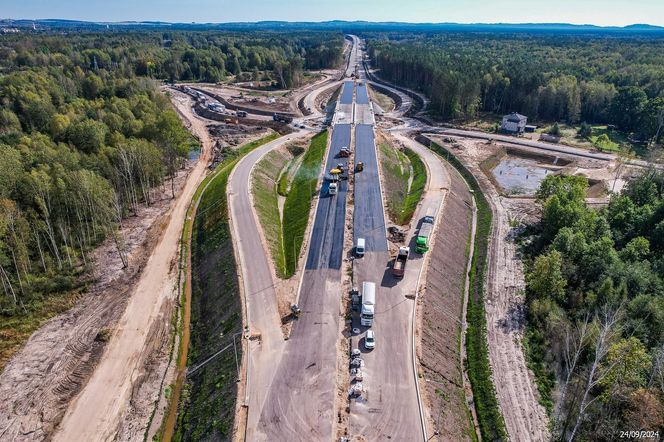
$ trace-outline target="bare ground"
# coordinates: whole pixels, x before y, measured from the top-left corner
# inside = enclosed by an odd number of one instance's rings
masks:
[[[523,265],[517,254],[516,245],[511,234],[510,219],[535,211],[533,200],[507,199],[500,196],[491,182],[479,168],[479,164],[490,155],[494,154],[497,147],[488,145],[484,142],[461,140],[459,149],[455,151],[462,159],[478,180],[493,209],[493,226],[489,248],[489,270],[487,276],[486,310],[488,347],[497,396],[510,438],[516,441],[548,440],[548,418],[544,409],[539,403],[539,396],[532,373],[527,367],[522,346],[524,323],[524,288]],[[508,205],[514,208],[511,215],[508,209]]]
[[[433,431],[441,432],[437,440],[455,441],[472,440],[470,436],[474,431],[468,414],[461,411],[467,409],[462,376],[462,356],[459,352],[464,283],[466,274],[466,246],[468,242],[472,223],[472,201],[471,196],[463,180],[454,169],[448,166],[451,183],[435,239],[436,246],[432,249],[426,279],[425,291],[419,307],[421,324],[420,331],[419,359],[423,376],[424,395],[428,404],[429,420],[433,425]],[[435,351],[424,351],[431,348]]]

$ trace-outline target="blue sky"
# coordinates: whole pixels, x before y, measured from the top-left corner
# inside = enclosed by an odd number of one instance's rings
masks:
[[[490,23],[562,22],[579,24],[618,25],[641,23],[664,25],[664,0],[329,0],[91,0],[0,0],[0,18],[56,18],[98,21],[153,20],[176,22],[219,22],[273,20],[299,21],[348,20],[430,22]]]

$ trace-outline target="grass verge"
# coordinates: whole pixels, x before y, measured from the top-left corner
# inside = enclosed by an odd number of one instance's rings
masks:
[[[409,191],[404,201],[400,216],[400,224],[408,224],[412,218],[416,208],[422,197],[423,192],[425,188],[427,180],[427,172],[424,164],[420,158],[415,152],[408,148],[405,148],[404,152],[410,162],[412,175],[412,179]]]
[[[473,392],[480,429],[483,439],[492,441],[508,439],[503,418],[500,410],[492,380],[492,374],[489,358],[486,334],[486,319],[484,305],[485,278],[488,250],[488,240],[491,232],[492,216],[491,208],[478,183],[473,175],[453,154],[443,147],[432,142],[430,148],[442,156],[459,171],[474,193],[477,206],[477,227],[474,248],[474,254],[471,266],[470,277],[470,294],[467,309],[467,321],[468,325],[466,341],[467,351],[467,369]]]
[[[252,181],[252,191],[254,198],[254,204],[270,249],[277,276],[283,278],[286,272],[285,259],[283,248],[282,226],[280,213],[276,179],[288,163],[291,157],[286,153],[275,150],[267,154],[256,166]],[[279,187],[283,180],[279,179]],[[287,173],[283,172],[282,178]]]
[[[183,294],[191,290],[191,339],[181,339],[178,351],[178,371],[183,372],[186,367],[180,366],[183,360],[190,366],[223,347],[233,339],[234,334],[242,329],[239,285],[229,226],[226,189],[230,173],[241,158],[256,148],[279,137],[276,133],[247,144],[236,150],[230,151],[214,172],[205,178],[195,192],[185,220],[182,236],[181,257],[183,265],[191,258],[191,281],[184,280]],[[235,353],[226,351],[198,372],[182,386],[177,384],[173,387],[166,417],[177,411],[177,420],[174,424],[174,429],[168,427],[168,418],[156,436],[156,440],[170,440],[229,439],[232,431],[237,391]],[[181,323],[177,331],[182,337],[187,333]],[[237,345],[238,361],[241,356],[241,345]]]
[[[296,173],[285,201],[283,217],[283,237],[285,261],[285,278],[293,275],[297,268],[297,260],[302,246],[312,204],[313,197],[316,193],[318,179],[323,162],[323,158],[327,145],[328,131],[323,131],[312,138],[310,145],[305,153],[301,164]]]
[[[417,154],[409,148],[405,148],[404,152],[394,148],[386,142],[379,143],[381,167],[384,177],[384,184],[387,202],[388,215],[395,224],[403,225],[409,223],[421,198],[426,185],[427,177],[427,172],[424,164]],[[412,177],[409,188],[411,173]]]

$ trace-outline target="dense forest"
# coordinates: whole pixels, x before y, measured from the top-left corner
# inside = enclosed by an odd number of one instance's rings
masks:
[[[0,38],[0,217],[0,317],[19,317],[39,308],[50,295],[78,288],[90,267],[89,252],[104,239],[112,237],[122,257],[126,248],[118,230],[125,218],[139,213],[141,204],[151,205],[156,191],[172,193],[172,178],[196,143],[183,126],[168,100],[159,90],[159,80],[219,81],[244,75],[252,78],[257,71],[287,87],[298,83],[304,68],[320,69],[335,65],[341,60],[343,43],[342,34],[312,33],[287,34],[267,33],[258,38],[249,33],[201,32],[197,33],[128,32],[54,34],[8,35]],[[10,341],[2,326],[3,341]]]
[[[136,214],[141,203],[150,204],[153,187],[160,185],[166,177],[173,177],[188,154],[192,140],[166,98],[160,94],[155,82],[102,70],[87,71],[75,66],[70,68],[56,67],[33,67],[17,69],[0,77],[0,244],[0,278],[4,295],[0,300],[2,314],[23,313],[50,293],[70,289],[77,283],[77,276],[86,269],[88,251],[110,234],[114,234],[126,216]],[[118,251],[123,252],[122,238],[116,236]]]
[[[549,176],[543,182],[537,195],[543,207],[542,221],[524,234],[524,248],[528,257],[527,286],[527,322],[526,347],[537,378],[542,399],[552,413],[554,437],[567,440],[617,440],[622,430],[664,431],[664,173],[649,171],[628,184],[623,193],[612,195],[609,206],[598,210],[589,208],[584,204],[588,180],[577,176]]]
[[[265,32],[257,36],[251,33],[194,32],[163,32],[141,33],[128,31],[124,33],[74,34],[64,37],[57,35],[46,35],[28,39],[20,36],[4,37],[0,42],[0,66],[3,70],[24,67],[78,67],[84,70],[96,69],[124,76],[143,76],[171,81],[189,81],[222,82],[230,76],[244,80],[274,80],[279,87],[291,88],[300,84],[305,69],[323,69],[336,66],[342,60],[343,37],[342,33],[289,33]]]
[[[649,140],[655,135],[664,117],[664,40],[660,37],[523,34],[447,33],[428,35],[395,33],[368,35],[368,49],[374,65],[385,79],[421,91],[431,99],[430,112],[447,119],[470,119],[482,112],[499,113],[520,112],[534,121],[580,123],[608,123]]]

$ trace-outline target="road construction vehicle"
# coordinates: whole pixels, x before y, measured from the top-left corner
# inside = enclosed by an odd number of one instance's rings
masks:
[[[370,327],[373,325],[375,308],[376,298],[376,292],[375,283],[367,281],[363,282],[362,293],[361,322],[362,326]]]
[[[334,182],[329,183],[328,189],[328,193],[331,195],[336,195],[338,192],[338,184],[336,181]]]
[[[419,253],[424,253],[429,250],[429,244],[430,238],[433,232],[434,222],[434,218],[432,215],[428,215],[423,218],[416,240],[416,251]]]
[[[291,313],[294,318],[299,318],[301,314],[301,310],[298,306],[297,304],[292,304],[290,308],[291,309]]]
[[[273,120],[278,122],[282,122],[288,124],[292,123],[294,119],[290,116],[285,114],[275,113],[273,115]]]
[[[406,246],[399,247],[398,253],[394,259],[392,269],[392,275],[396,277],[400,278],[404,276],[406,266],[410,251],[410,248]]]
[[[360,162],[357,163],[355,170],[357,172],[362,172],[364,168],[364,163],[360,161]]]

